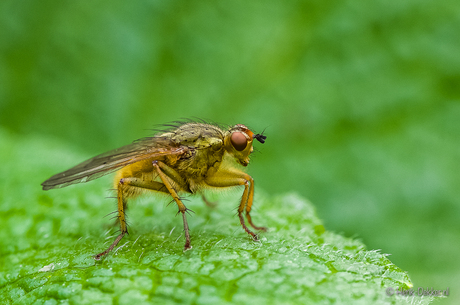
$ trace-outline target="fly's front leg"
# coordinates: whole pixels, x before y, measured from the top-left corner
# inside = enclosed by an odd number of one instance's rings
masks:
[[[243,172],[231,171],[226,171],[224,172],[220,172],[210,177],[206,178],[205,182],[210,186],[219,187],[228,187],[233,186],[244,185],[244,190],[238,210],[238,215],[242,226],[245,231],[252,236],[254,240],[258,240],[257,235],[250,230],[246,225],[243,217],[243,213],[246,208],[246,217],[249,223],[254,229],[259,230],[268,230],[264,227],[259,227],[254,225],[251,218],[250,213],[252,207],[254,195],[254,182],[251,176]]]
[[[161,183],[154,181],[145,181],[141,179],[137,178],[123,178],[119,180],[117,192],[118,208],[118,218],[120,225],[121,232],[112,244],[104,251],[94,256],[95,260],[100,260],[102,256],[107,254],[114,249],[123,237],[128,234],[126,222],[125,212],[128,195],[130,190],[132,191],[133,188],[138,188],[158,191],[165,192],[165,186]]]
[[[182,214],[183,221],[186,241],[184,247],[184,252],[192,248],[190,241],[190,237],[188,224],[186,219],[186,215],[187,209],[180,199],[167,177],[171,178],[171,179],[182,187],[186,185],[184,181],[176,171],[170,167],[159,161],[153,161],[153,166],[155,170],[158,174],[163,183],[174,200],[177,203],[179,210]]]
[[[260,227],[253,224],[250,212],[252,208],[253,201],[254,195],[254,182],[252,178],[248,175],[247,175],[250,179],[250,187],[247,204],[246,205],[246,217],[249,224],[256,230],[261,230],[265,232],[267,231],[267,228],[265,227]]]

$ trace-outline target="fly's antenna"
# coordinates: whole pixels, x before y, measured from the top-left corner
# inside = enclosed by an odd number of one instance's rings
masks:
[[[263,142],[264,144],[267,137],[261,134],[255,134],[257,135],[252,136],[256,139],[261,143],[263,144]]]
[[[259,142],[263,144],[263,142],[264,144],[267,137],[262,134],[265,132],[265,128],[261,134],[256,134],[252,137],[254,138],[259,141]]]

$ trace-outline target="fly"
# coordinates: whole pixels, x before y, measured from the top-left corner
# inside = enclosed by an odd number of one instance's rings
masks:
[[[186,208],[178,194],[184,193],[201,194],[205,190],[211,188],[223,188],[244,185],[244,190],[238,209],[239,220],[243,228],[255,241],[258,236],[246,226],[244,214],[249,225],[256,230],[266,231],[266,227],[257,227],[252,221],[250,214],[254,196],[254,179],[240,168],[249,165],[249,156],[253,149],[253,139],[264,144],[266,137],[262,134],[255,134],[244,125],[238,124],[226,129],[211,124],[198,122],[179,122],[168,129],[160,132],[152,137],[143,138],[123,147],[96,156],[68,170],[53,176],[41,184],[44,190],[63,187],[73,184],[90,181],[112,172],[116,172],[114,183],[117,192],[118,216],[121,232],[109,247],[104,251],[94,256],[97,261],[112,250],[128,232],[126,223],[125,212],[128,200],[133,198],[147,191],[165,193],[171,196],[176,203],[183,220],[185,236],[184,251],[191,249],[190,234],[185,212],[191,211]]]

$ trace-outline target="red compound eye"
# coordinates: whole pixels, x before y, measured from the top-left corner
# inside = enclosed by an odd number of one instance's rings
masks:
[[[247,139],[243,133],[239,132],[234,132],[231,137],[231,141],[234,148],[238,151],[242,151],[246,148],[247,144]]]

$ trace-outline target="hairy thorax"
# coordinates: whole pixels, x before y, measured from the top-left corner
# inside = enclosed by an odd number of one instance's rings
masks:
[[[199,126],[201,127],[186,125],[186,129],[182,128],[159,136],[171,139],[171,144],[177,147],[182,147],[186,149],[186,153],[180,156],[166,156],[162,158],[149,159],[138,162],[125,167],[118,172],[114,182],[116,186],[122,178],[136,177],[149,181],[160,181],[160,179],[155,173],[152,162],[157,161],[161,161],[179,174],[184,179],[184,184],[180,185],[172,180],[170,182],[177,191],[183,191],[193,193],[207,187],[204,181],[208,177],[218,172],[221,166],[225,150],[223,146],[223,135],[221,130],[211,125]],[[133,195],[137,194],[133,189]]]

